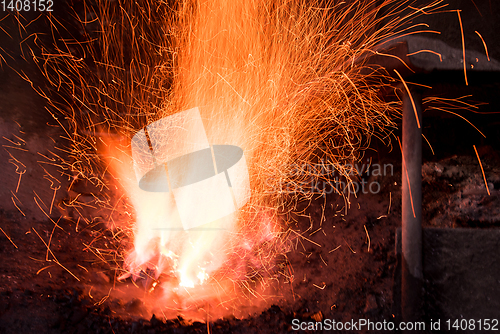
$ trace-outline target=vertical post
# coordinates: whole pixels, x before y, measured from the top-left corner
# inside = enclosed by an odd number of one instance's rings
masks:
[[[414,321],[423,320],[422,285],[423,276],[422,255],[422,228],[421,224],[422,216],[421,172],[422,158],[422,112],[421,95],[410,88],[410,93],[403,89],[403,113],[402,156],[403,160],[402,169],[402,272],[401,297],[402,315],[404,321]]]

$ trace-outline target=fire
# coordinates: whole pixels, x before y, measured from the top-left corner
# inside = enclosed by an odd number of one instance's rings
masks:
[[[310,160],[313,150],[302,143],[319,127],[325,129],[326,123],[338,118],[337,125],[347,132],[370,132],[375,126],[389,124],[388,107],[376,98],[372,87],[353,84],[359,71],[344,61],[355,57],[361,42],[346,40],[343,45],[330,45],[324,38],[335,31],[327,25],[340,19],[333,14],[341,8],[316,9],[300,2],[267,3],[263,1],[185,2],[177,10],[175,21],[177,31],[172,34],[174,49],[173,84],[166,97],[168,104],[158,109],[149,119],[153,121],[146,127],[147,133],[138,132],[131,140],[133,159],[119,158],[125,167],[135,166],[136,178],[130,176],[130,171],[117,173],[118,179],[127,181],[124,187],[135,209],[134,248],[125,261],[128,272],[120,277],[135,276],[152,268],[157,279],[161,273],[167,273],[187,290],[215,282],[220,285],[244,279],[249,273],[241,266],[248,261],[254,261],[252,252],[264,242],[274,242],[279,237],[275,228],[277,217],[276,196],[265,195],[266,188],[282,181],[287,170],[280,170],[278,175],[265,174],[271,166],[285,166],[295,159]],[[166,174],[162,163],[191,154],[192,159],[184,159],[183,174],[196,170],[198,161],[192,155],[204,149],[210,158],[210,144],[240,146],[247,162],[242,173],[248,173],[252,191],[248,203],[235,212],[230,195],[222,206],[225,176],[219,173],[175,189],[172,185],[176,167],[168,165]],[[221,180],[209,185],[216,192],[194,190],[204,188],[204,183],[217,177]],[[149,182],[154,192],[148,193],[136,185]],[[355,151],[342,147],[344,152],[340,159],[351,158]],[[245,195],[243,191],[232,188],[233,200]],[[345,126],[343,117],[353,117],[355,125]],[[269,217],[249,219],[264,209]],[[162,181],[169,192],[159,194],[157,188]],[[352,147],[359,147],[354,137],[347,143]],[[167,45],[160,44],[158,50],[165,53]],[[368,45],[373,44],[377,38],[362,41]],[[160,173],[145,180],[147,176],[159,169]],[[330,95],[331,90],[340,88],[339,94]],[[227,214],[213,214],[214,208]],[[350,99],[340,104],[346,94]],[[211,215],[215,218],[205,220],[206,215]],[[261,233],[267,234],[262,241]]]
[[[387,134],[398,106],[380,99],[379,92],[393,80],[382,69],[369,67],[365,62],[368,56],[381,50],[380,43],[398,33],[396,29],[416,15],[439,9],[439,0],[421,10],[407,8],[398,1],[356,1],[350,2],[291,0],[249,0],[178,1],[172,8],[167,2],[143,1],[101,2],[95,7],[85,7],[75,15],[80,19],[79,31],[85,38],[77,44],[54,38],[50,49],[43,45],[40,66],[50,83],[72,101],[63,106],[48,98],[55,116],[63,114],[66,121],[57,121],[65,128],[71,143],[62,165],[103,190],[103,198],[97,203],[110,211],[110,228],[122,230],[132,242],[124,255],[123,273],[119,279],[142,277],[146,272],[156,280],[152,289],[162,291],[159,304],[171,309],[178,298],[184,300],[174,308],[183,310],[212,303],[216,307],[244,295],[261,296],[267,280],[277,279],[272,269],[277,255],[287,251],[288,232],[279,215],[288,204],[308,195],[283,196],[283,184],[300,184],[316,172],[309,170],[294,172],[290,166],[302,166],[323,159],[330,165],[340,166],[359,158],[360,149],[367,147],[373,134]],[[220,147],[237,147],[243,154],[228,167],[219,171],[216,149]],[[206,175],[190,183],[181,181],[200,165],[194,154],[207,156]],[[125,197],[130,219],[112,220],[116,206]],[[178,116],[195,108],[198,114],[181,122]],[[179,170],[179,186],[174,186],[175,170]],[[174,166],[172,162],[187,156],[183,163]],[[232,176],[230,166],[239,165]],[[51,24],[58,28],[58,22],[49,18]],[[201,182],[213,182],[204,189]],[[388,14],[379,17],[382,8]],[[339,170],[348,178],[348,171]]]

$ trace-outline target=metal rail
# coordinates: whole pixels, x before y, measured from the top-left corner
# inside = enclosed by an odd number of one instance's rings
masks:
[[[422,320],[423,316],[422,290],[423,282],[422,249],[422,188],[421,184],[422,148],[422,106],[421,95],[416,91],[412,89],[408,91],[403,89],[403,107],[402,166],[402,268],[401,301],[403,321],[411,321]]]

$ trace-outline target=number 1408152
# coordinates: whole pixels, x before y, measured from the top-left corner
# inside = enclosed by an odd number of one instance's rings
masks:
[[[53,12],[53,0],[0,0],[0,9],[4,11],[28,12],[32,11],[37,12]]]

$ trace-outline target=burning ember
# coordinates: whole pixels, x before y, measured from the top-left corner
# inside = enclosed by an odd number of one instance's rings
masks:
[[[276,294],[270,285],[278,280],[277,257],[290,249],[292,236],[296,238],[282,213],[298,202],[309,199],[307,192],[291,193],[283,185],[294,185],[303,190],[311,176],[323,177],[321,172],[305,168],[296,171],[296,166],[308,166],[321,160],[330,165],[341,166],[360,159],[360,150],[367,147],[373,134],[385,136],[392,127],[398,105],[383,100],[379,92],[393,82],[384,69],[368,65],[367,58],[374,53],[383,56],[383,42],[398,34],[397,28],[415,16],[440,9],[440,0],[420,10],[406,8],[400,1],[315,2],[302,0],[248,1],[227,0],[162,2],[144,1],[83,2],[74,8],[79,36],[70,43],[65,29],[52,16],[47,17],[57,34],[49,44],[38,41],[43,52],[37,63],[59,97],[45,95],[56,120],[65,130],[70,143],[66,151],[68,158],[57,157],[62,168],[99,189],[92,204],[106,214],[109,226],[121,241],[118,281],[142,279],[148,294],[143,298],[151,307],[178,312],[201,309],[212,305],[213,314],[233,313],[245,303],[252,304]],[[89,223],[94,219],[81,212],[78,219]],[[349,182],[349,170],[338,170]],[[291,268],[286,268],[286,275],[292,279]]]

